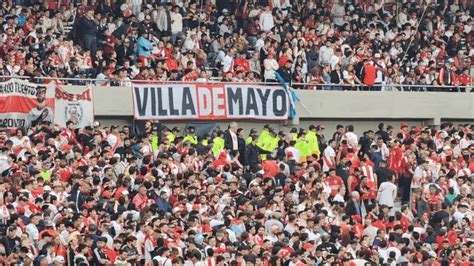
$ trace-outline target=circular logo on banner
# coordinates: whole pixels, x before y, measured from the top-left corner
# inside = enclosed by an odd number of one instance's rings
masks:
[[[67,103],[65,110],[65,115],[66,121],[73,121],[76,126],[80,125],[82,120],[83,114],[82,106],[78,103]]]

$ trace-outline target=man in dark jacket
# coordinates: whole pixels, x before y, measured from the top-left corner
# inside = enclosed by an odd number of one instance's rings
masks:
[[[259,155],[262,154],[267,154],[272,153],[259,148],[256,144],[256,142],[258,138],[258,136],[252,135],[252,139],[251,143],[246,146],[244,158],[244,166],[249,170],[252,172],[256,172],[258,168],[259,160]]]
[[[157,199],[157,203],[156,201],[158,211],[165,213],[172,213],[172,208],[167,199],[166,198],[167,196],[165,191],[163,191],[160,193],[160,197]]]
[[[238,124],[235,122],[231,122],[228,127],[224,135],[225,148],[228,150],[233,151],[238,151],[239,149],[239,144],[237,131],[238,129]]]
[[[82,47],[87,50],[91,51],[91,55],[95,56],[94,55],[97,50],[97,33],[98,29],[97,24],[94,18],[94,9],[89,9],[84,17],[81,18],[79,24],[78,22],[78,27],[77,31],[80,37]]]
[[[9,255],[14,252],[20,247],[21,239],[17,236],[16,235],[17,231],[17,227],[15,226],[11,226],[7,228],[6,236],[1,239],[0,242],[4,246],[5,250],[5,255]]]
[[[358,192],[357,191],[353,191],[351,195],[351,199],[348,202],[345,209],[346,214],[350,216],[358,215],[361,217],[362,217],[360,201],[360,196]]]
[[[375,131],[375,135],[377,135],[381,137],[383,139],[384,143],[387,143],[390,138],[389,134],[385,131],[385,127],[384,123],[379,123],[378,128],[379,129],[376,133]]]
[[[363,136],[360,138],[359,143],[361,145],[361,149],[359,155],[360,156],[364,156],[362,155],[368,154],[372,144],[374,141],[374,132],[371,130],[366,131],[368,132],[364,132]]]
[[[245,133],[244,129],[240,128],[237,130],[238,142],[239,160],[243,165],[244,162],[244,158],[246,146]]]
[[[78,181],[73,187],[71,193],[71,201],[74,202],[74,207],[73,209],[75,213],[80,213],[83,208],[84,203],[86,202],[86,198],[83,193],[87,192],[90,189],[88,184],[81,185]]]
[[[279,69],[278,72],[283,79],[286,83],[290,83],[292,78],[292,72],[291,70],[292,66],[292,62],[293,61],[289,60],[285,63],[285,65],[284,67]]]

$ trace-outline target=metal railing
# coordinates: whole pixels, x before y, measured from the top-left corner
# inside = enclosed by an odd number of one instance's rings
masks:
[[[437,85],[407,84],[377,84],[373,86],[368,86],[364,84],[326,84],[306,82],[307,83],[291,83],[291,86],[296,89],[309,89],[331,91],[345,90],[356,91],[374,90],[383,91],[448,91],[471,92],[474,88],[472,85],[468,86]],[[266,82],[262,81],[252,82],[230,82],[213,79],[207,80],[206,82],[192,81],[170,81],[148,80],[128,80],[108,79],[86,78],[69,78],[47,77],[43,76],[39,77],[21,76],[10,76],[0,75],[0,81],[5,81],[9,79],[17,79],[26,80],[34,82],[45,81],[62,81],[71,82],[73,86],[75,82],[84,83],[76,85],[90,85],[92,84],[106,86],[114,86],[109,84],[114,82],[135,83],[173,84],[229,84],[252,85],[257,85],[280,86],[281,84],[277,82]]]

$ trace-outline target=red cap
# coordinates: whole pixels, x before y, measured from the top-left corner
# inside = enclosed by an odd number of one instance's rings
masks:
[[[352,218],[353,220],[359,223],[362,221],[361,218],[361,216],[359,215],[353,215]]]
[[[22,206],[17,206],[16,210],[17,208],[17,213],[21,215],[23,215],[25,212],[25,208]]]
[[[348,153],[345,158],[348,160],[350,160],[354,157],[354,153]]]
[[[102,194],[104,198],[109,199],[111,198],[112,194],[110,191],[104,191]]]
[[[402,123],[401,124],[400,129],[407,127],[408,127],[408,123],[404,122]]]

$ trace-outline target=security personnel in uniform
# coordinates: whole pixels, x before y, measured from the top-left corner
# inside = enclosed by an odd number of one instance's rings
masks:
[[[189,127],[188,130],[188,134],[184,137],[183,142],[187,142],[186,141],[192,144],[192,145],[196,145],[198,142],[197,137],[195,135],[195,128],[193,127]]]

